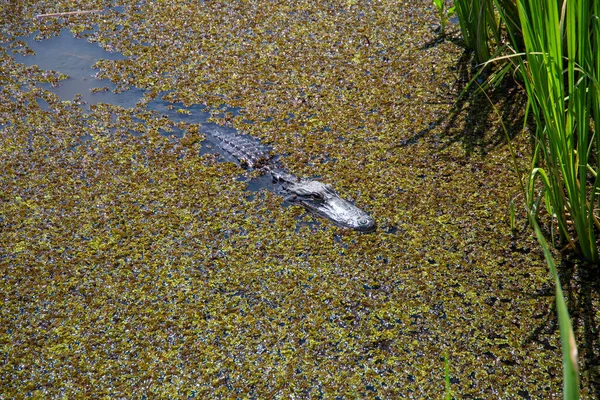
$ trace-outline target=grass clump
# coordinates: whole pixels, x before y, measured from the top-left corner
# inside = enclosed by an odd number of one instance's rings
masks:
[[[499,21],[494,11],[494,6],[492,1],[484,0],[462,0],[455,2],[455,8],[458,17],[463,38],[466,47],[472,49],[474,53],[476,61],[480,63],[487,61],[491,58],[491,42],[495,41],[497,44],[500,40],[500,30]]]
[[[524,59],[520,59],[520,69],[529,99],[528,103],[536,122],[535,149],[526,195],[531,224],[542,247],[556,285],[556,305],[560,326],[563,357],[563,398],[568,399],[579,399],[579,380],[577,366],[577,351],[568,312],[558,276],[547,245],[536,219],[542,198],[549,214],[556,220],[561,242],[579,251],[582,256],[591,263],[598,264],[597,229],[599,225],[595,211],[598,200],[598,157],[599,139],[594,130],[600,121],[600,105],[598,97],[598,77],[600,73],[600,35],[598,19],[600,5],[596,2],[585,0],[562,2],[546,2],[538,0],[519,0],[518,5],[526,55]],[[537,192],[536,183],[539,179],[543,185],[541,191]]]
[[[519,80],[523,83],[528,96],[527,115],[532,114],[536,123],[535,146],[527,192],[527,206],[537,217],[542,199],[550,216],[555,219],[562,244],[578,250],[585,259],[594,263],[599,262],[596,232],[600,224],[594,210],[598,201],[598,139],[595,130],[600,118],[600,102],[598,98],[598,77],[600,73],[599,5],[589,0],[549,3],[539,0],[482,0],[460,0],[455,3],[466,48],[473,49],[475,60],[485,66],[494,61],[505,61],[500,72],[490,75],[491,79],[506,76],[505,72],[512,66],[517,67]],[[536,184],[542,182],[543,189],[538,192]],[[506,30],[507,42],[501,36]]]
[[[598,220],[594,212],[598,199],[598,162],[597,158],[598,138],[593,129],[600,121],[600,105],[598,101],[598,79],[600,65],[598,24],[597,17],[600,6],[592,1],[574,1],[561,4],[544,2],[537,0],[519,1],[519,11],[523,28],[526,57],[521,63],[522,74],[529,97],[529,104],[536,122],[536,145],[528,189],[528,207],[536,213],[540,197],[545,198],[549,214],[556,218],[561,241],[579,250],[585,259],[594,263],[599,262],[596,235]],[[544,185],[540,194],[536,195],[535,183],[539,179]]]

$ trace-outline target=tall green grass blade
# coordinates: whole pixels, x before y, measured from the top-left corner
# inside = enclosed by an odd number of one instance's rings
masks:
[[[500,29],[493,5],[493,0],[455,0],[455,7],[456,13],[459,19],[463,39],[467,48],[473,49],[476,61],[482,63],[490,59],[491,55],[490,48],[490,42],[493,38],[497,44],[500,42]]]
[[[514,199],[510,199],[509,210],[509,214],[510,228],[512,233],[514,234],[516,230],[516,210],[515,206]]]
[[[562,349],[563,367],[563,399],[568,400],[575,400],[579,398],[579,383],[577,353],[577,348],[568,310],[554,261],[548,245],[535,218],[530,215],[530,222],[534,229],[538,241],[542,247],[544,255],[556,286],[556,306],[558,318]]]
[[[448,354],[447,351],[444,357],[444,362],[445,384],[445,400],[452,400],[452,395],[450,387],[451,385],[450,376],[449,363]]]

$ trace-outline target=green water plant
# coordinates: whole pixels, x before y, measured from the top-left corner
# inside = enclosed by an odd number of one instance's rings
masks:
[[[433,0],[433,3],[438,11],[438,15],[440,20],[440,35],[445,37],[445,28],[448,23],[449,19],[453,16],[455,12],[455,6],[446,9],[444,0]]]
[[[489,60],[492,56],[493,41],[499,44],[501,36],[499,20],[494,10],[494,2],[490,0],[455,0],[455,8],[459,21],[464,43],[466,47],[473,50],[476,62],[483,63]]]
[[[578,353],[573,330],[567,306],[558,274],[549,246],[532,212],[529,215],[530,222],[534,229],[537,238],[543,250],[546,261],[549,268],[555,284],[555,304],[558,317],[562,351],[563,377],[563,399],[568,400],[575,400],[579,398]]]
[[[514,199],[511,199],[509,208],[510,214],[509,213],[510,228],[513,233],[513,235],[516,230],[516,211]]]
[[[445,387],[445,400],[452,400],[451,384],[450,377],[450,373],[449,362],[448,353],[446,352],[444,356],[444,365]]]
[[[520,68],[529,100],[528,107],[536,122],[536,144],[527,191],[528,208],[537,216],[542,198],[549,214],[556,219],[559,233],[563,243],[579,250],[585,259],[594,263],[600,262],[595,232],[600,223],[594,211],[598,203],[598,162],[597,153],[600,137],[595,134],[594,127],[600,123],[600,105],[597,79],[600,75],[600,27],[597,17],[600,13],[600,3],[589,0],[577,0],[560,3],[541,0],[519,0],[518,7],[523,33],[526,56],[520,62]],[[537,182],[543,185],[540,191]]]

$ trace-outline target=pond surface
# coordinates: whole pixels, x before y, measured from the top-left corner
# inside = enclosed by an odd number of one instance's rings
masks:
[[[30,65],[36,65],[45,70],[52,70],[57,71],[70,77],[55,87],[47,86],[47,88],[58,95],[64,101],[69,101],[79,94],[84,102],[90,105],[101,102],[117,104],[127,108],[133,107],[143,96],[143,92],[139,90],[129,90],[117,96],[109,90],[103,92],[93,93],[91,89],[105,87],[113,90],[116,86],[107,79],[96,79],[93,65],[101,58],[112,60],[125,58],[117,53],[105,51],[97,45],[75,37],[67,30],[62,30],[59,35],[50,39],[40,41],[34,39],[36,34],[26,38],[22,38],[35,53],[35,55],[15,55],[15,60]]]
[[[519,196],[518,182],[507,167],[512,162],[494,113],[483,99],[454,105],[467,73],[458,30],[442,41],[431,28],[437,20],[430,1],[388,2],[152,2],[126,1],[117,9],[107,5],[104,13],[38,20],[35,14],[73,9],[71,2],[7,2],[0,17],[2,43],[8,43],[36,32],[55,38],[29,44],[39,55],[24,58],[0,51],[0,226],[0,350],[0,397],[295,398],[439,398],[444,392],[444,357],[448,356],[452,394],[457,398],[553,398],[561,391],[561,351],[553,304],[553,286],[539,247],[519,214],[517,232],[510,232],[508,203]],[[202,125],[245,132],[271,146],[288,169],[301,176],[317,175],[373,214],[382,229],[366,236],[321,223],[317,225],[297,207],[283,207],[283,198],[269,191],[248,192],[255,175],[212,154],[202,136]],[[598,293],[574,293],[574,308],[598,310]],[[580,343],[598,335],[583,316],[575,329]],[[523,165],[528,165],[529,139],[516,135],[514,145]],[[71,76],[57,87],[47,85],[47,68]],[[593,374],[583,379],[584,396],[594,396]],[[91,44],[64,31],[91,32]],[[596,341],[581,354],[599,354]],[[79,92],[86,104],[69,103]],[[22,62],[40,65],[42,72],[27,68]],[[108,86],[110,91],[91,93],[89,89]],[[502,98],[494,104],[503,111],[508,107]]]
[[[29,66],[37,66],[41,69],[55,71],[69,77],[56,85],[46,84],[41,86],[58,95],[62,101],[71,101],[77,97],[82,108],[88,112],[91,105],[105,103],[133,109],[144,97],[144,89],[130,88],[124,91],[115,91],[116,85],[108,79],[98,79],[96,75],[97,71],[94,67],[99,60],[122,60],[126,58],[119,53],[106,51],[99,46],[84,39],[76,37],[64,28],[59,35],[42,41],[36,39],[37,33],[27,37],[17,39],[26,43],[35,54],[31,55],[14,54],[15,60]],[[145,108],[168,117],[171,121],[202,125],[202,133],[207,134],[207,140],[200,150],[200,154],[217,153],[222,161],[240,162],[221,148],[219,140],[209,133],[214,130],[231,134],[238,133],[235,129],[210,122],[214,115],[206,111],[204,106],[199,105],[185,106],[180,103],[172,103],[160,99],[165,93],[160,93],[157,98],[144,104]],[[239,178],[248,183],[248,190],[255,192],[265,188],[273,190],[277,189],[268,173],[251,179]],[[161,132],[167,136],[174,135],[181,138],[183,130],[175,128],[172,132]],[[239,116],[239,109],[227,108],[221,111]],[[42,107],[48,109],[47,104]]]

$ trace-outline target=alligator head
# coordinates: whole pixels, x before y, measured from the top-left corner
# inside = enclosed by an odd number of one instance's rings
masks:
[[[317,181],[306,181],[285,185],[285,190],[290,193],[286,199],[292,203],[296,203],[303,206],[310,212],[325,218],[331,221],[336,225],[341,227],[354,229],[363,232],[370,232],[376,229],[376,224],[373,218],[365,212],[339,196],[334,189],[330,186]]]

